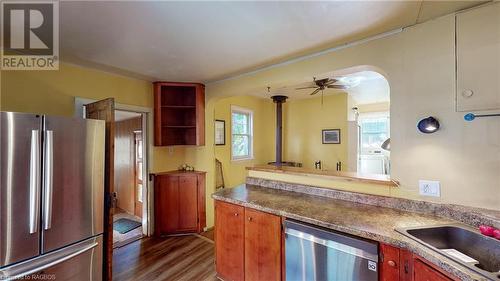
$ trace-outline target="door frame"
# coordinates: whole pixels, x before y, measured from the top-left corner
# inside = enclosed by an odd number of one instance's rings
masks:
[[[149,179],[150,165],[153,161],[153,127],[154,123],[153,116],[153,109],[151,108],[125,104],[115,103],[115,110],[139,113],[143,116],[142,117],[143,141],[145,145],[143,145],[143,156],[145,156],[143,160],[143,180],[144,178],[143,187],[143,196],[144,198],[142,222],[143,228],[143,234],[146,236],[153,236],[153,199],[152,185]],[[78,118],[85,116],[84,105],[99,100],[77,97],[75,97],[75,101],[74,116]]]

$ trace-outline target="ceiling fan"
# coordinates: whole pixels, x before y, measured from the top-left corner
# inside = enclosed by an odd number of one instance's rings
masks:
[[[337,89],[348,89],[349,87],[348,85],[336,84],[340,80],[332,78],[327,78],[316,80],[315,76],[314,78],[313,76],[313,80],[314,86],[296,88],[296,90],[309,89],[316,89],[309,95],[314,95],[318,93],[320,91],[322,91],[328,88]]]

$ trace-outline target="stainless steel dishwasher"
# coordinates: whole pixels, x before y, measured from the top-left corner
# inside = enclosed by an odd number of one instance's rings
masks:
[[[293,281],[303,280],[304,281],[322,280],[341,281],[367,281],[378,280],[378,243],[356,238],[294,221],[286,220],[285,225],[286,280]]]

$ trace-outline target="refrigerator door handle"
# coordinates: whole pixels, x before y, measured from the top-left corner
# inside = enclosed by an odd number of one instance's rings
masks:
[[[51,228],[52,214],[53,185],[53,130],[46,130],[45,148],[45,152],[44,157],[45,161],[44,170],[44,204],[43,208],[44,216],[43,220],[44,226],[44,230],[47,230]]]
[[[97,242],[93,242],[92,244],[84,245],[79,249],[75,250],[71,249],[72,253],[64,253],[64,250],[59,253],[60,258],[51,260],[45,263],[27,262],[17,265],[13,266],[13,268],[9,269],[0,270],[0,280],[17,280],[21,279],[26,276],[31,275],[64,262],[72,258],[82,254],[94,248],[99,245]]]
[[[39,199],[40,195],[40,134],[39,130],[31,130],[31,140],[30,163],[30,181],[29,194],[29,231],[31,235],[37,232],[39,227],[39,215],[40,203]]]

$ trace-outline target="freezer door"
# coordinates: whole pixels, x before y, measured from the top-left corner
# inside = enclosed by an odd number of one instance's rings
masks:
[[[102,280],[102,255],[103,251],[102,242],[102,235],[101,235],[64,248],[9,267],[0,269],[0,280],[47,280],[70,281],[98,281]]]
[[[36,115],[7,112],[0,112],[0,119],[0,268],[38,255],[40,251],[39,247],[40,233],[39,229],[40,183],[41,117]]]
[[[46,253],[98,234],[103,233],[104,161],[104,121],[53,117],[45,117],[44,128],[44,143],[42,183],[42,253]]]

